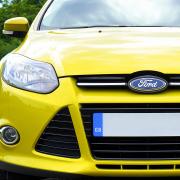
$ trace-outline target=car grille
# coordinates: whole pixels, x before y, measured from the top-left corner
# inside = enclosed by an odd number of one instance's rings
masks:
[[[36,146],[36,151],[46,154],[57,156],[73,158],[80,158],[80,152],[79,147],[76,136],[73,124],[70,113],[68,108],[65,108],[55,115],[55,116],[50,123],[46,128],[40,138]]]
[[[93,137],[92,129],[93,125],[92,126],[93,113],[95,112],[122,113],[130,113],[134,112],[151,113],[151,112],[155,113],[162,112],[160,113],[166,112],[171,113],[180,112],[180,104],[81,104],[81,113],[87,137],[92,154],[95,159],[123,160],[154,160],[158,159],[159,160],[164,159],[162,160],[169,159],[180,159],[180,137],[116,137],[111,138],[105,137]]]
[[[172,89],[175,88],[180,88],[180,75],[176,74],[164,74],[156,72],[150,71],[142,71],[144,72],[139,72],[131,74],[110,75],[100,75],[82,76],[77,76],[75,77],[77,86],[81,88],[113,88],[128,89],[128,84],[129,80],[134,78],[135,77],[147,75],[151,75],[163,78],[164,79],[168,82],[168,88]]]

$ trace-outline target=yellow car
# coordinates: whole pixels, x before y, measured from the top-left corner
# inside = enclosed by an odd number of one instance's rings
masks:
[[[180,176],[180,20],[179,16],[180,10],[180,2],[176,0],[98,0],[49,0],[42,9],[30,28],[27,18],[19,17],[7,20],[4,25],[3,33],[10,36],[25,37],[22,45],[4,57],[0,62],[0,168],[2,172],[0,176],[1,180],[20,179],[27,179],[31,176],[39,177],[60,177],[60,179],[68,179],[94,177],[112,177],[176,176]]]

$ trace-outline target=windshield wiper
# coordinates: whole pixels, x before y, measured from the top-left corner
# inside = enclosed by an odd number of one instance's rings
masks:
[[[91,26],[79,26],[75,27],[77,26],[71,27],[63,27],[59,29],[78,29],[93,28],[97,28],[110,27],[108,28],[115,27],[115,28],[122,27],[148,27],[146,28],[151,27],[167,27],[165,26],[137,26],[123,25],[95,25]]]
[[[95,25],[91,26],[84,26],[70,27],[64,27],[59,29],[77,29],[90,28],[95,28],[108,27],[129,27],[131,26],[127,26],[115,25]]]

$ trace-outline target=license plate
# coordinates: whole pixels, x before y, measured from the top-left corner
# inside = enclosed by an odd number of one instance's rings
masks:
[[[94,113],[93,116],[93,135],[96,137],[163,137],[176,136],[180,136],[180,113]]]

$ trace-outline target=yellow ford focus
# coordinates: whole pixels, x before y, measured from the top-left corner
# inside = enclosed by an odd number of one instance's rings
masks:
[[[0,167],[2,171],[1,179],[6,180],[27,178],[31,176],[44,177],[60,177],[64,179],[70,179],[82,177],[103,177],[140,176],[180,176],[180,16],[180,2],[176,0],[92,0],[88,1],[82,0],[48,0],[30,28],[26,18],[20,17],[7,20],[4,25],[4,34],[16,37],[26,37],[21,46],[3,58],[0,62]]]

